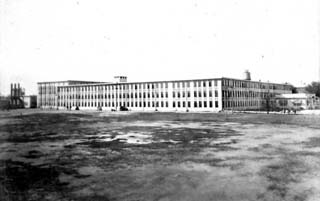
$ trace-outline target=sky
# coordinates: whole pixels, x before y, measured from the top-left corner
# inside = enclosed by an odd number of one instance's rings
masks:
[[[129,81],[146,81],[228,77],[241,79],[246,69],[250,71],[252,79],[281,83],[287,82],[298,86],[319,80],[320,54],[320,0],[164,0],[158,1],[148,0],[19,0],[0,0],[0,94],[9,94],[11,83],[19,81],[29,95],[37,93],[37,82],[44,81],[74,80],[111,81],[115,75],[126,75]]]

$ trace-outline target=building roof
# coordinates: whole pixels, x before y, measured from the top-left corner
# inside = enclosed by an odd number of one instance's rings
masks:
[[[95,86],[105,84],[111,85],[128,84],[141,84],[148,83],[152,84],[153,83],[160,83],[177,82],[182,82],[195,81],[199,81],[216,80],[229,79],[234,80],[248,82],[256,83],[267,84],[281,85],[292,86],[291,84],[284,84],[268,82],[255,81],[239,79],[223,77],[219,78],[214,78],[196,79],[179,80],[175,80],[157,81],[151,81],[133,82],[124,82],[120,83],[108,82],[100,82],[86,83],[90,86]],[[73,85],[71,84],[67,86],[58,86],[61,87],[66,87],[79,86],[79,84],[75,84]]]
[[[63,81],[49,81],[37,82],[37,84],[41,84],[52,83],[68,83],[72,82],[70,83],[75,82],[90,83],[103,83],[105,82],[95,81],[90,81],[76,80],[67,80]]]
[[[125,84],[135,84],[152,83],[150,84],[155,83],[160,83],[177,82],[181,82],[194,81],[198,81],[215,80],[220,80],[223,78],[209,78],[205,79],[196,79],[180,80],[174,80],[158,81],[149,81],[133,82],[123,82],[117,83],[113,82],[109,82],[93,83],[88,85],[92,86],[104,84],[114,85]],[[62,87],[78,86],[80,85],[69,85],[67,86],[59,86]]]
[[[292,84],[286,83],[281,83],[267,82],[255,81],[242,79],[230,78],[226,77],[222,77],[222,79],[230,79],[232,80],[243,81],[256,83],[267,84],[271,84],[282,85],[293,86]]]

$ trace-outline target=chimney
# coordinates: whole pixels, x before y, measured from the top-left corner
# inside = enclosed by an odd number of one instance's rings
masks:
[[[14,95],[12,96],[16,97],[17,96],[16,91],[17,91],[16,84],[15,82],[14,85],[14,89],[13,93]]]

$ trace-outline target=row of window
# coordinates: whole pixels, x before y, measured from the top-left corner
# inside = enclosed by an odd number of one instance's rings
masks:
[[[206,87],[208,85],[210,88],[212,85],[212,81],[191,81],[193,82],[193,86],[196,87],[202,87],[200,86]],[[190,87],[190,82],[173,82],[172,87],[173,85],[173,88],[177,87],[178,88],[183,87],[181,88]],[[214,82],[213,80],[214,86],[218,86],[218,80],[214,80]]]
[[[252,100],[254,101],[223,101],[223,107],[229,108],[240,107],[255,107],[259,106],[261,102],[256,100]]]
[[[179,99],[181,96],[184,97],[190,97],[191,93],[189,91],[187,92],[181,92],[183,93],[179,92],[173,92],[173,98],[177,97],[176,96],[176,94]],[[207,92],[206,91],[200,92],[202,91],[194,91],[194,97],[207,97]],[[209,91],[208,95],[209,95],[208,97],[212,97],[213,93],[212,95],[212,91]],[[218,97],[218,90],[213,91],[215,92],[215,97]]]
[[[266,89],[281,90],[288,90],[288,91],[292,90],[291,87],[292,86],[279,84],[267,83],[261,83],[248,81],[232,80],[233,79],[228,80],[224,79],[222,82],[222,85],[225,86],[233,87],[246,88]]]
[[[222,93],[223,97],[222,95],[223,98],[234,97],[247,97],[245,98],[252,97],[260,97],[264,98],[269,97],[274,97],[275,95],[274,93],[266,92],[261,92],[245,91],[223,91]]]
[[[213,101],[209,101],[207,104],[207,101],[194,101],[193,106],[195,108],[202,108],[202,107],[206,108],[208,107],[213,108]],[[173,106],[174,108],[176,107],[180,108],[181,107],[186,107],[186,105],[189,109],[191,107],[191,103],[190,101],[186,102],[185,101],[181,102],[173,102]],[[218,108],[219,106],[219,102],[217,101],[215,101],[215,107]]]
[[[62,91],[67,91],[65,92],[81,90],[82,91],[93,91],[114,90],[121,90],[136,89],[134,90],[141,89],[149,89],[168,88],[168,82],[163,82],[165,83],[151,83],[131,84],[116,84],[105,86],[82,86],[71,88],[67,87],[65,88],[61,88]],[[212,85],[212,81],[199,81],[186,82],[182,82],[178,81],[180,82],[173,82],[172,85],[173,88],[178,88],[182,87],[183,88],[187,87],[188,88],[192,82],[194,87],[199,87],[203,86],[204,87],[208,86],[211,87]],[[219,81],[215,80],[213,82],[214,86],[218,86],[218,82]]]
[[[98,102],[89,102],[91,103],[83,102],[78,103],[74,102],[70,103],[69,105],[73,106],[90,107],[103,107],[101,106],[110,107],[117,107],[120,105],[122,106],[129,107],[164,107],[168,108],[169,106],[169,102],[167,101],[163,101],[159,102],[159,101],[148,102],[144,101],[139,101],[141,102],[120,102],[118,106],[117,102],[104,102],[106,103]],[[213,105],[216,109],[217,108],[219,107],[219,103],[218,101],[212,102],[214,101],[194,101],[193,103],[193,107],[196,108],[208,108],[206,107],[213,108]],[[175,102],[174,100],[172,107],[174,108],[178,108],[183,107],[191,108],[191,102],[189,101]],[[68,104],[64,102],[62,103],[58,103],[58,106],[67,106]],[[214,103],[215,105],[212,104]]]
[[[160,98],[158,97],[165,98],[163,97],[168,98],[168,92],[154,93],[148,93],[144,92],[142,93],[120,94],[119,93],[118,98],[144,98]],[[106,99],[114,99],[116,96],[116,94],[103,94],[105,95],[99,94],[90,94],[92,95],[84,94],[79,95],[71,94],[73,95],[68,95],[58,96],[59,100],[61,96],[64,100],[66,98],[75,99],[73,98],[90,99],[88,98],[94,99],[98,98],[99,99],[105,98]],[[174,98],[187,97],[191,97],[191,92],[189,91],[187,92],[172,92],[173,99]],[[206,91],[200,92],[202,91],[194,91],[194,97],[208,97],[212,97],[213,94],[212,91],[209,91],[208,95]],[[215,97],[218,97],[218,90],[214,90]]]

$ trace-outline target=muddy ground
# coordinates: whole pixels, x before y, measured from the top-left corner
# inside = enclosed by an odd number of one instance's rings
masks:
[[[320,116],[310,115],[248,114],[226,114],[158,113],[132,113],[86,112],[78,111],[69,112],[26,110],[0,112],[0,200],[65,201],[73,200],[88,201],[112,201],[116,200],[137,201],[232,201],[261,201],[318,201],[320,197]]]

